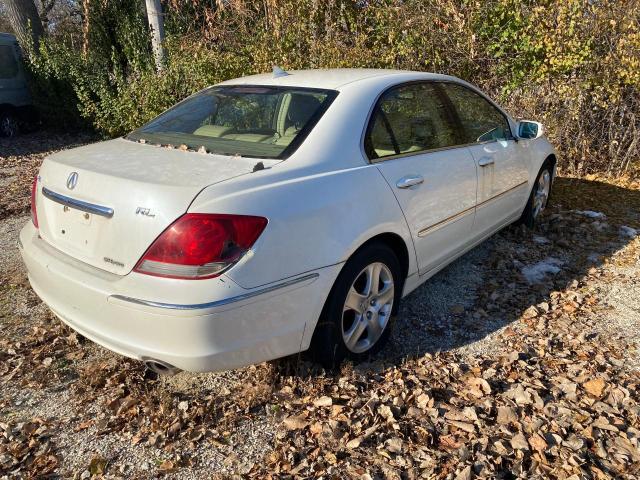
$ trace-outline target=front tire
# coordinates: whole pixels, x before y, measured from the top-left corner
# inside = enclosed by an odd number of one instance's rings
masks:
[[[399,260],[391,248],[382,243],[372,243],[359,250],[347,262],[337,278],[324,307],[312,339],[309,352],[313,360],[322,364],[328,368],[336,368],[346,357],[355,361],[362,361],[379,351],[388,341],[394,316],[397,312],[403,285],[402,271]]]
[[[553,168],[550,161],[545,161],[537,176],[526,206],[519,221],[532,230],[548,203],[551,192]]]

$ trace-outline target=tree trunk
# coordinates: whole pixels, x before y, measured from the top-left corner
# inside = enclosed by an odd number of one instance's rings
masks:
[[[151,32],[151,38],[153,51],[157,70],[159,71],[163,69],[164,65],[165,55],[163,44],[165,38],[162,9],[160,0],[145,0],[148,20]]]
[[[89,46],[90,19],[90,0],[82,0],[83,18],[82,27],[83,34],[82,55],[85,60],[88,54]]]
[[[33,0],[4,0],[10,23],[23,50],[27,53],[34,51],[38,47],[40,38],[43,36],[44,32],[41,20]]]

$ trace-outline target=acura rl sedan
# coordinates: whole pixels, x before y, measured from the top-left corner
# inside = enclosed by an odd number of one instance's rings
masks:
[[[474,86],[450,76],[404,71],[355,69],[284,71],[277,68],[271,73],[227,81],[198,92],[125,137],[56,153],[45,159],[32,187],[32,221],[21,230],[19,245],[33,289],[64,323],[106,348],[143,361],[156,372],[224,370],[305,351],[324,365],[337,365],[346,357],[357,361],[379,350],[386,342],[401,299],[449,263],[509,223],[520,222],[532,227],[546,205],[555,174],[556,154],[536,121],[516,121]]]

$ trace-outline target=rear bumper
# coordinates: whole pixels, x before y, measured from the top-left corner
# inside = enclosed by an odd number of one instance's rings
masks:
[[[52,248],[38,236],[37,230],[29,222],[20,233],[20,250],[28,271],[29,280],[35,292],[64,323],[93,341],[120,354],[137,359],[157,359],[190,372],[225,370],[293,354],[307,347],[309,339],[340,266],[331,266],[250,290],[244,289],[225,276],[207,280],[173,280],[131,273],[125,276],[114,275],[84,264]]]

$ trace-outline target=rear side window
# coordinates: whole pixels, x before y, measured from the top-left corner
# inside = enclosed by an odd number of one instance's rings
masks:
[[[0,45],[0,79],[11,79],[17,76],[18,72],[18,64],[16,60],[12,46],[6,45]]]
[[[444,82],[442,86],[453,106],[463,128],[462,132],[464,143],[473,143],[512,138],[508,121],[502,113],[493,105],[480,95],[463,86]]]
[[[459,143],[454,122],[443,95],[434,83],[414,83],[393,88],[384,93],[375,107],[365,139],[365,149],[370,159],[450,147]]]

